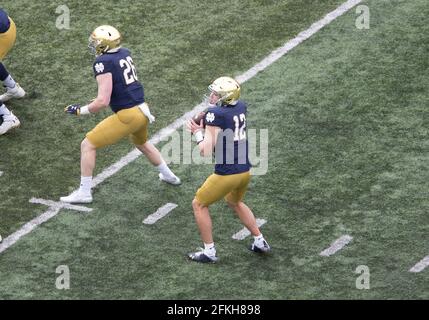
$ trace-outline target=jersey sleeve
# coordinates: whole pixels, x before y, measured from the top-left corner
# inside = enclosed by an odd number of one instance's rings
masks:
[[[222,128],[224,128],[224,119],[223,115],[219,110],[213,109],[209,109],[205,117],[205,124],[211,126],[216,126]]]
[[[99,75],[105,74],[108,73],[112,73],[113,75],[113,65],[112,61],[107,61],[109,60],[104,61],[102,60],[98,60],[94,62],[93,67],[94,76],[96,77]]]

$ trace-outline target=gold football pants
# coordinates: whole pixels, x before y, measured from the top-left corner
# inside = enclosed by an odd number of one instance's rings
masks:
[[[243,173],[228,175],[223,175],[213,174],[209,176],[202,186],[198,190],[195,197],[197,201],[205,206],[208,206],[218,201],[223,198],[228,202],[236,204],[242,200],[247,190],[250,179],[250,172],[248,171]]]
[[[12,19],[10,18],[9,17],[10,23],[10,27],[8,31],[4,33],[0,33],[0,61],[2,61],[7,55],[14,45],[16,40],[16,26]]]
[[[143,144],[147,141],[148,133],[148,125],[149,121],[148,119],[137,106],[135,107],[121,110],[100,122],[97,126],[86,135],[88,139],[97,149],[114,144],[123,138],[129,136],[135,145],[139,145]]]

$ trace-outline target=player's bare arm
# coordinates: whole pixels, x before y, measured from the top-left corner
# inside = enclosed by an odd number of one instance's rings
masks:
[[[218,260],[212,232],[212,222],[208,206],[224,198],[228,204],[235,212],[243,224],[251,233],[254,237],[254,241],[249,248],[252,252],[265,253],[270,252],[270,247],[264,238],[257,225],[255,216],[249,207],[244,204],[243,199],[250,181],[250,169],[251,165],[248,156],[248,146],[246,130],[246,122],[247,104],[239,100],[241,91],[239,83],[231,77],[219,77],[208,88],[210,92],[207,101],[209,107],[207,112],[201,112],[188,121],[187,126],[194,136],[202,156],[208,157],[213,155],[214,150],[221,150],[222,157],[216,154],[215,172],[207,178],[203,185],[198,189],[192,203],[195,218],[204,246],[200,251],[188,253],[188,258],[193,261],[204,263],[214,263]],[[223,138],[217,146],[219,133],[227,130],[234,131],[234,142],[228,146]],[[228,163],[225,156],[228,152],[234,155],[234,159]],[[247,160],[240,162],[239,157],[239,152]],[[246,148],[240,150],[239,143],[244,144]]]
[[[112,93],[113,84],[112,77],[112,73],[105,73],[107,74],[98,75],[96,78],[98,85],[98,93],[97,98],[88,105],[89,113],[95,113],[109,106],[110,102],[110,98]]]
[[[198,144],[200,150],[200,154],[205,157],[209,157],[212,156],[215,147],[217,142],[217,137],[219,133],[222,129],[216,126],[207,126],[204,133],[203,119],[199,124],[193,120],[188,121],[188,129],[196,136],[197,142],[200,140]]]
[[[93,172],[95,167],[97,149],[112,145],[121,139],[129,136],[136,148],[140,150],[159,171],[159,179],[170,184],[178,185],[182,182],[170,169],[158,150],[148,140],[148,125],[155,120],[144,98],[144,91],[142,83],[138,80],[137,71],[130,50],[121,46],[122,36],[116,28],[108,25],[104,25],[96,28],[91,34],[88,40],[88,47],[95,58],[93,65],[93,70],[98,86],[97,97],[90,103],[84,106],[77,104],[70,105],[65,108],[66,113],[74,115],[89,115],[109,106],[113,113],[97,124],[97,126],[87,133],[81,144],[81,180],[80,187],[69,195],[59,198],[64,203],[89,203],[93,202],[92,191]]]
[[[109,106],[113,87],[112,74],[110,73],[106,73],[97,76],[96,78],[98,85],[98,94],[96,99],[95,99],[89,104],[85,106],[81,106],[78,104],[74,104],[70,105],[65,108],[65,112],[76,115],[82,115],[99,112],[101,110]]]

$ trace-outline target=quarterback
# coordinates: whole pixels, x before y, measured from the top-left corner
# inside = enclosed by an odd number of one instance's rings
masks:
[[[112,26],[103,25],[95,29],[89,37],[89,47],[96,56],[93,69],[98,86],[98,95],[96,99],[87,105],[83,106],[76,104],[70,105],[65,108],[65,112],[78,116],[89,115],[97,112],[110,105],[113,114],[102,121],[92,130],[86,136],[81,145],[81,181],[80,188],[68,196],[59,198],[61,201],[69,203],[89,203],[93,200],[91,191],[92,185],[92,178],[96,160],[96,150],[103,147],[114,144],[124,137],[129,136],[137,147],[160,172],[159,179],[174,185],[181,184],[180,180],[168,167],[158,150],[148,140],[148,123],[155,121],[144,99],[144,89],[137,76],[137,72],[129,50],[121,46],[121,34]]]
[[[6,69],[2,62],[14,45],[16,38],[16,26],[12,19],[7,14],[4,10],[0,8],[0,81],[2,81],[6,91],[4,94],[0,95],[0,116],[3,118],[3,122],[0,126],[0,135],[4,134],[10,130],[19,126],[21,121],[5,106],[4,102],[5,102],[13,98],[24,98],[25,92],[14,80]]]
[[[212,204],[224,198],[231,209],[233,209],[241,221],[255,238],[249,249],[254,252],[263,253],[270,251],[270,247],[258,228],[255,217],[250,209],[243,201],[250,179],[250,163],[248,157],[248,142],[246,136],[246,125],[247,105],[239,99],[241,87],[232,77],[219,77],[209,87],[209,103],[210,107],[201,122],[197,123],[193,120],[188,121],[188,128],[195,136],[202,156],[212,156],[214,149],[216,160],[215,171],[198,190],[192,203],[194,214],[204,246],[201,251],[191,253],[187,256],[193,261],[205,263],[213,263],[218,260],[212,234],[212,223],[208,208]],[[203,134],[203,126],[204,122],[207,126]]]

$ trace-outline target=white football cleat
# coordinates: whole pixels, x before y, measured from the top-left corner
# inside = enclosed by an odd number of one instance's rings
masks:
[[[20,126],[20,122],[18,118],[17,118],[11,111],[9,115],[3,115],[3,122],[0,126],[0,135],[2,135],[6,133],[10,130],[14,128],[16,128]]]
[[[181,180],[176,176],[175,175],[171,178],[167,178],[161,173],[159,173],[159,178],[160,180],[168,183],[174,185],[179,185],[181,184]]]
[[[90,203],[94,200],[93,199],[91,194],[84,193],[79,190],[77,190],[68,196],[59,198],[61,199],[59,200],[66,203]]]
[[[254,241],[249,248],[252,251],[258,253],[267,253],[271,251],[271,247],[268,244],[266,240],[263,240],[263,242],[262,246],[257,246],[255,242],[257,241]]]
[[[0,101],[5,102],[9,101],[11,99],[16,98],[20,98],[24,97],[26,93],[18,83],[17,82],[14,88],[12,88],[6,87],[7,91],[2,95],[0,97]]]

